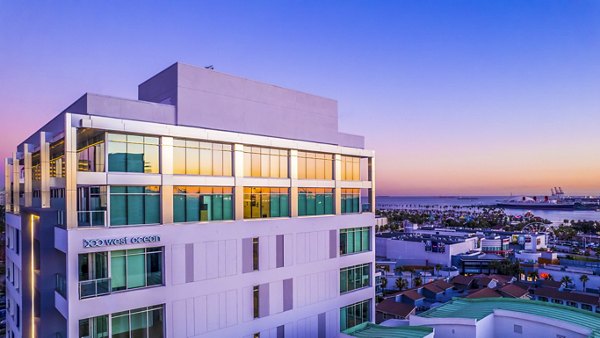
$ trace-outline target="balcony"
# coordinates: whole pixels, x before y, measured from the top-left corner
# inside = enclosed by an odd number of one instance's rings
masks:
[[[98,279],[83,281],[79,281],[79,298],[82,299],[91,298],[104,295],[110,294],[112,291],[111,278],[102,278]]]
[[[85,211],[78,211],[77,213],[78,227],[108,227],[107,216],[107,210],[87,210]]]

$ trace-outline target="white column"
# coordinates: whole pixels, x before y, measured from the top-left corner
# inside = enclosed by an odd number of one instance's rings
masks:
[[[341,170],[342,163],[341,154],[334,154],[334,171],[335,187],[334,191],[335,195],[335,215],[341,215],[341,178],[342,168]]]
[[[29,144],[24,144],[24,207],[31,207],[32,205],[32,156],[31,151],[33,150],[33,146]]]
[[[243,188],[244,184],[243,180],[244,176],[244,145],[240,144],[234,144],[234,154],[233,165],[235,186],[234,193],[234,204],[235,220],[244,220],[244,193]]]
[[[376,197],[375,176],[375,157],[370,157],[368,162],[369,164],[369,169],[368,167],[369,173],[368,177],[371,184],[371,188],[369,192],[370,196],[369,195],[369,199],[371,206],[371,212],[375,213],[376,207]]]
[[[290,213],[291,217],[298,217],[298,150],[290,150],[289,165],[289,171],[291,184],[290,191],[290,199],[289,197],[290,205]]]
[[[12,169],[13,179],[13,213],[18,214],[20,213],[20,169],[19,160],[15,151],[13,154],[13,162]]]
[[[161,138],[161,150],[160,155],[161,163],[160,168],[162,176],[161,199],[161,204],[162,224],[168,224],[173,223],[173,187],[172,183],[174,155],[173,148],[173,137],[162,137]]]
[[[67,113],[65,116],[65,133],[64,145],[66,173],[65,186],[65,224],[67,228],[77,228],[77,170],[78,166],[77,159],[77,128],[72,127],[71,122],[71,114]]]
[[[5,211],[8,212],[12,212],[12,205],[11,201],[12,199],[12,188],[11,186],[12,182],[11,178],[12,174],[12,165],[10,159],[11,158],[5,158],[4,162],[5,166],[5,174],[4,178],[5,186]]]
[[[40,190],[41,196],[41,208],[50,208],[50,185],[49,150],[49,144],[47,141],[47,136],[46,132],[40,132],[40,156],[41,178]]]

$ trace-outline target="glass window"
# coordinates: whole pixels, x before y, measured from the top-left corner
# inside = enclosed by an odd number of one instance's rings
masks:
[[[220,176],[232,176],[232,159],[233,153],[231,144],[227,144],[178,139],[174,139],[174,156],[173,160],[174,168],[174,174],[195,175]]]
[[[340,330],[342,331],[360,324],[362,323],[371,321],[370,315],[371,313],[370,308],[372,300],[368,299],[363,301],[350,305],[340,308]]]
[[[110,186],[110,226],[116,226],[146,224],[156,224],[160,223],[160,186]]]
[[[341,180],[354,181],[360,180],[360,158],[351,156],[341,156],[342,163],[341,164]]]
[[[340,255],[344,255],[363,252],[370,251],[370,227],[360,227],[357,228],[340,229]]]
[[[115,291],[145,287],[163,284],[163,249],[159,247],[113,251],[110,253],[111,259],[111,272],[112,290]]]
[[[299,188],[298,197],[298,216],[334,214],[334,208],[333,201],[334,203],[333,189],[325,188]]]
[[[244,189],[244,218],[248,219],[253,218],[288,217],[289,217],[289,193],[288,188],[265,188],[249,187]]]
[[[112,172],[129,172],[152,173],[159,173],[159,138],[146,136],[115,134],[108,134],[108,170]]]
[[[352,189],[342,188],[341,195],[341,214],[352,213],[356,213],[360,212],[360,189]]]
[[[331,154],[316,153],[310,152],[298,151],[298,179],[312,179],[329,180],[333,179],[333,155]]]
[[[79,321],[79,338],[104,338],[108,337],[117,338],[164,338],[164,309],[163,305],[159,305],[115,313],[111,315],[106,315],[93,318],[84,319]],[[109,319],[111,324],[109,330],[108,325]]]
[[[109,333],[108,324],[108,315],[105,315],[96,317],[84,319],[79,321],[79,338],[104,338],[108,337]]]
[[[244,146],[244,175],[248,177],[260,177],[283,178],[288,178],[288,151],[280,149],[248,146]]]
[[[173,196],[174,222],[191,222],[221,220],[233,220],[233,189],[229,187],[204,187],[182,186],[175,186]]]
[[[50,177],[66,177],[66,171],[64,151],[64,138],[54,142],[50,144],[50,153],[49,151],[50,158],[49,165],[50,173]]]
[[[259,239],[260,238],[256,237],[252,239],[253,241],[253,270],[255,271],[259,270]]]

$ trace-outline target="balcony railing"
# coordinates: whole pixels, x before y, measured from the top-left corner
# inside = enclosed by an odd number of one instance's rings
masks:
[[[101,278],[99,279],[90,280],[84,281],[79,281],[79,298],[82,299],[95,297],[112,293],[111,278]]]
[[[87,211],[78,211],[78,227],[107,227],[108,225],[107,218],[107,214],[106,210],[91,210]]]
[[[57,273],[55,276],[55,291],[57,292],[65,298],[66,298],[67,285],[66,282],[65,276]]]

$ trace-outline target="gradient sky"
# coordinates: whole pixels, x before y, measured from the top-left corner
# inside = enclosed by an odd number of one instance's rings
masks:
[[[7,157],[15,146],[87,91],[136,99],[137,84],[176,61],[202,66],[211,64],[219,71],[338,99],[342,131],[366,135],[367,147],[376,150],[378,194],[415,195],[481,194],[492,195],[548,193],[551,186],[561,186],[570,194],[600,194],[600,1],[505,1],[231,1],[53,1],[31,2],[0,0],[0,156]]]

